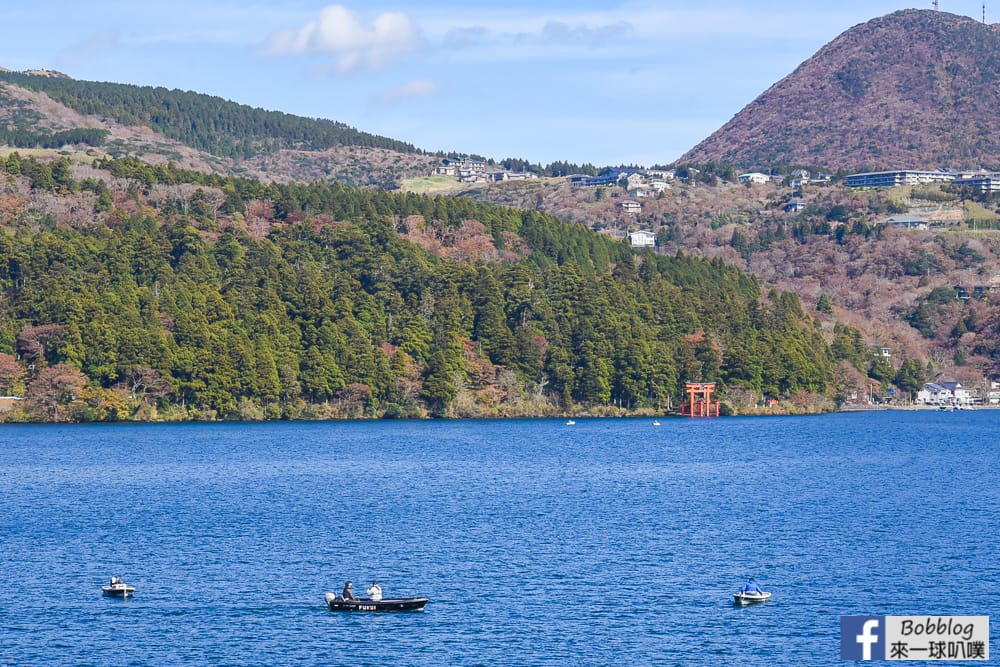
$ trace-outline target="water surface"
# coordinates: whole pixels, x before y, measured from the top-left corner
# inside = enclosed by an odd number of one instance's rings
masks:
[[[826,665],[838,663],[840,614],[988,615],[999,591],[1000,412],[967,411],[959,413],[887,412],[808,417],[692,420],[581,419],[572,427],[559,420],[71,426],[5,426],[0,429],[0,585],[0,665],[282,665],[286,664],[423,665],[696,665],[729,664]],[[360,590],[378,578],[387,596],[427,595],[431,600],[424,612],[405,614],[332,614],[322,603],[325,591],[339,591],[347,578]],[[751,575],[775,596],[765,606],[733,607],[730,596]],[[112,575],[122,575],[138,592],[128,601],[101,598],[100,587]]]

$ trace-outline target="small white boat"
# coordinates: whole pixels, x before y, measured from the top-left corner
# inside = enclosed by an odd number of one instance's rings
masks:
[[[577,423],[573,420],[571,419],[566,422],[566,425],[574,425]]]
[[[103,595],[110,597],[115,597],[126,598],[134,595],[135,588],[124,583],[121,577],[112,577],[110,581],[109,585],[102,586]]]
[[[660,422],[658,420],[654,420],[652,423],[653,427],[660,426]]]
[[[770,599],[772,594],[769,592],[747,592],[741,591],[733,595],[735,603],[743,605],[748,604],[764,602]]]

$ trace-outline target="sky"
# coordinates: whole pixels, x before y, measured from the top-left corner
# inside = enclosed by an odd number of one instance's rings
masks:
[[[12,69],[55,69],[79,79],[159,86],[207,93],[252,106],[344,122],[360,130],[405,141],[425,150],[469,153],[499,160],[510,156],[545,165],[558,160],[601,166],[669,164],[714,132],[760,94],[850,27],[904,8],[932,9],[932,1],[917,4],[878,0],[836,0],[832,2],[717,0],[706,2],[662,0],[508,0],[499,3],[476,0],[344,0],[340,3],[308,0],[71,0],[4,0],[0,66]],[[983,20],[983,0],[939,0],[939,10]],[[1000,22],[1000,0],[986,1],[986,22]]]

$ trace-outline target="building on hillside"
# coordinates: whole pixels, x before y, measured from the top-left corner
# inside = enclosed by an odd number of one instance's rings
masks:
[[[896,171],[873,172],[854,174],[846,178],[845,183],[847,187],[860,189],[871,188],[884,188],[936,182],[949,182],[955,180],[957,173],[939,170],[935,171],[899,170]]]
[[[766,174],[758,172],[750,172],[739,175],[738,179],[741,184],[751,183],[752,184],[767,184],[772,178]]]
[[[988,173],[984,174],[964,175],[958,178],[953,181],[955,185],[969,187],[975,190],[983,192],[993,192],[1000,191],[1000,173]]]
[[[927,229],[930,223],[926,217],[918,215],[902,215],[901,214],[887,217],[876,221],[875,225],[885,225],[903,229]]]
[[[646,230],[640,230],[633,232],[628,233],[629,244],[634,248],[655,247],[656,243],[655,236],[653,232]]]
[[[786,212],[795,213],[803,211],[807,206],[805,202],[797,200],[794,200],[787,203],[782,209]]]
[[[486,170],[486,165],[483,161],[471,158],[459,157],[454,156],[442,159],[442,164],[446,166],[451,166],[459,170],[466,169],[480,174]]]
[[[580,185],[587,187],[597,187],[611,185],[616,185],[618,181],[618,177],[616,173],[609,172],[597,176],[585,178]]]
[[[618,205],[625,213],[634,214],[641,212],[642,208],[641,203],[633,200],[626,199],[619,201]]]

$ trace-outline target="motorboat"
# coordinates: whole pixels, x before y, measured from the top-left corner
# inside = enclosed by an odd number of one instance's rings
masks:
[[[571,419],[566,422],[566,425],[574,425],[577,423],[573,420]]]
[[[660,422],[658,420],[654,420],[652,423],[653,427],[660,426]]]
[[[374,612],[389,611],[421,611],[430,599],[423,597],[391,598],[383,598],[379,600],[373,600],[369,598],[363,598],[345,599],[341,596],[333,593],[325,593],[325,600],[331,611],[370,611]]]
[[[765,602],[770,599],[772,594],[769,592],[758,591],[754,592],[741,591],[733,595],[735,603],[742,605]]]
[[[112,577],[109,584],[102,587],[103,595],[110,597],[126,598],[134,595],[135,588],[124,583],[121,577]]]

